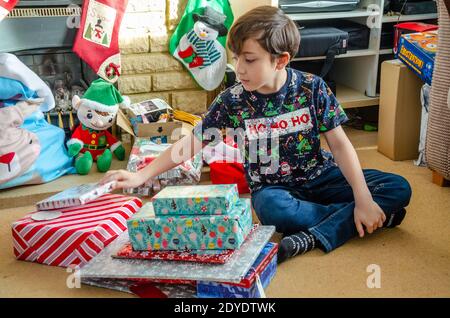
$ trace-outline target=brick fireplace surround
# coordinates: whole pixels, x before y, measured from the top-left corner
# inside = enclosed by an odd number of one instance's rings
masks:
[[[151,98],[162,98],[175,108],[197,114],[204,113],[214,95],[203,90],[192,78],[181,64],[168,53],[168,43],[171,34],[175,29],[185,9],[188,0],[129,0],[119,36],[119,44],[122,56],[122,75],[117,83],[121,93],[130,96],[132,102],[136,102]]]

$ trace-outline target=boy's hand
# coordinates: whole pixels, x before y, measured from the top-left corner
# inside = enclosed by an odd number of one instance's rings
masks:
[[[384,213],[377,203],[372,200],[368,200],[360,204],[356,204],[354,212],[354,219],[359,236],[362,237],[364,236],[364,231],[363,224],[369,234],[373,233],[377,228],[381,228],[386,218]]]
[[[113,190],[117,189],[130,188],[135,188],[145,183],[146,181],[141,174],[124,170],[114,170],[107,172],[105,176],[100,180],[100,184],[104,184],[112,181],[116,181]]]

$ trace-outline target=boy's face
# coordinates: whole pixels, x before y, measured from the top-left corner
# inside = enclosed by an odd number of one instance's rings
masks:
[[[264,94],[273,93],[273,87],[276,82],[280,70],[283,69],[285,65],[280,65],[278,58],[273,60],[271,54],[264,49],[255,39],[251,38],[245,41],[242,47],[242,52],[238,55],[233,53],[233,59],[235,63],[235,67],[237,76],[246,90],[249,91],[257,91]]]

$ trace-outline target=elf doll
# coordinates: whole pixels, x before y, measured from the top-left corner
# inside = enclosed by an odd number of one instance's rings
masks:
[[[102,79],[96,79],[89,87],[81,99],[76,94],[72,100],[72,105],[77,110],[77,114],[80,124],[73,132],[71,138],[67,143],[70,157],[76,157],[75,163],[75,167],[78,173],[82,175],[88,174],[92,166],[95,160],[99,172],[105,172],[109,170],[112,160],[112,152],[121,161],[125,159],[125,151],[122,145],[107,129],[112,126],[115,117],[120,106],[126,106],[130,103],[126,98],[122,97],[117,89],[110,83]]]

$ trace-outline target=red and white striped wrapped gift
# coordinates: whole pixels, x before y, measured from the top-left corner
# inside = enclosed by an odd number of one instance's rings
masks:
[[[22,260],[36,262],[49,265],[67,267],[71,265],[84,265],[127,229],[127,219],[139,210],[143,203],[139,198],[113,194],[106,194],[95,200],[81,206],[61,209],[62,215],[56,219],[41,221],[36,221],[31,218],[31,213],[12,224],[12,231],[15,255],[17,259]]]

